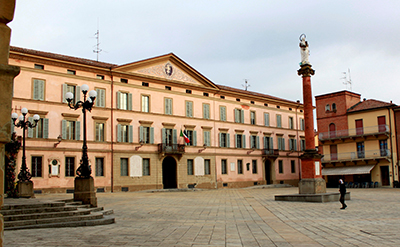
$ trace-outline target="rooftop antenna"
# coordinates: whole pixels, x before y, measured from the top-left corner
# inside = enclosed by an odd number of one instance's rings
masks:
[[[102,52],[102,49],[100,49],[99,31],[99,18],[98,21],[98,25],[97,32],[93,35],[95,35],[97,42],[95,50],[92,51],[97,54],[97,61],[99,61],[99,53]]]
[[[243,79],[245,80],[245,84],[243,85],[242,83],[242,87],[246,90],[244,91],[247,91],[248,87],[252,86],[249,84],[248,83],[247,79]]]
[[[350,85],[349,86],[350,91],[352,91],[352,84],[350,70],[349,68],[347,72],[343,72],[341,73],[345,75],[343,76],[345,77],[339,78],[344,80],[343,84],[345,84],[346,85],[346,89],[347,89],[347,85]]]

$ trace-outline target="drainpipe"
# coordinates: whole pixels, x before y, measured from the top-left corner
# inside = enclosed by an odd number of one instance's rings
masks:
[[[391,114],[390,109],[392,108],[388,108],[389,118],[389,128],[390,138],[391,154],[392,171],[392,180],[393,180],[392,184],[393,186],[394,179],[394,175],[395,173],[394,168],[394,164],[393,149],[392,136],[391,119]],[[390,183],[390,179],[389,177],[389,181]]]
[[[110,67],[111,86],[111,129],[110,127],[111,131],[111,192],[114,192],[113,186],[114,188],[114,149],[113,145],[114,137],[114,123],[113,101],[113,95],[114,95],[113,91],[114,83],[113,79],[112,68]]]

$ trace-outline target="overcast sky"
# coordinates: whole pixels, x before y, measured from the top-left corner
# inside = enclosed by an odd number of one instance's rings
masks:
[[[375,99],[400,104],[399,84],[400,74],[400,1],[345,0],[325,1],[256,1],[214,0],[210,1],[180,0],[161,1],[153,0],[17,0],[14,20],[9,25],[12,29],[11,45],[26,48],[96,60],[96,55],[93,51],[96,47],[95,32],[100,29],[100,47],[103,51],[99,54],[99,61],[118,64],[123,64],[166,54],[172,52],[216,84],[241,88],[246,78],[250,83],[249,91],[255,91],[295,101],[299,99],[302,103],[301,77],[297,75],[300,59],[299,36],[305,32],[310,48],[310,61],[316,71],[312,78],[313,96],[346,89],[343,72],[351,70],[352,92],[360,93],[362,98]]]

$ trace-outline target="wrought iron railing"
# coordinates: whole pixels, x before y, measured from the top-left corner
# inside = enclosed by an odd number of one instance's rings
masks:
[[[279,154],[279,150],[277,149],[262,149],[262,155],[273,156],[278,156]]]
[[[323,158],[322,157],[322,162],[338,162],[347,160],[366,159],[386,158],[390,158],[391,154],[389,149],[381,149],[377,150],[369,150],[361,152],[349,152],[343,153],[325,154]]]
[[[349,129],[324,132],[319,133],[319,140],[335,139],[340,138],[355,136],[369,135],[374,134],[379,134],[388,133],[389,131],[389,126],[387,125],[377,125],[375,126],[365,127],[359,128]]]
[[[179,153],[177,154],[185,153],[185,145],[183,144],[171,144],[162,143],[158,144],[158,149],[159,153]]]

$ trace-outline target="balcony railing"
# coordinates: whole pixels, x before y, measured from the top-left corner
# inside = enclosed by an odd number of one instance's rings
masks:
[[[387,125],[378,125],[376,126],[365,127],[359,128],[349,129],[332,131],[319,133],[319,140],[338,139],[355,136],[371,135],[376,134],[384,134],[389,132],[389,126]]]
[[[269,156],[279,156],[279,150],[277,149],[262,149],[262,155]]]
[[[169,144],[162,143],[158,144],[158,151],[159,153],[176,154],[181,154],[185,153],[185,145],[183,144]]]
[[[380,149],[378,150],[369,150],[361,152],[351,152],[343,153],[329,154],[325,154],[323,158],[322,157],[322,162],[336,162],[349,161],[356,160],[369,159],[390,158],[391,154],[389,149]]]

